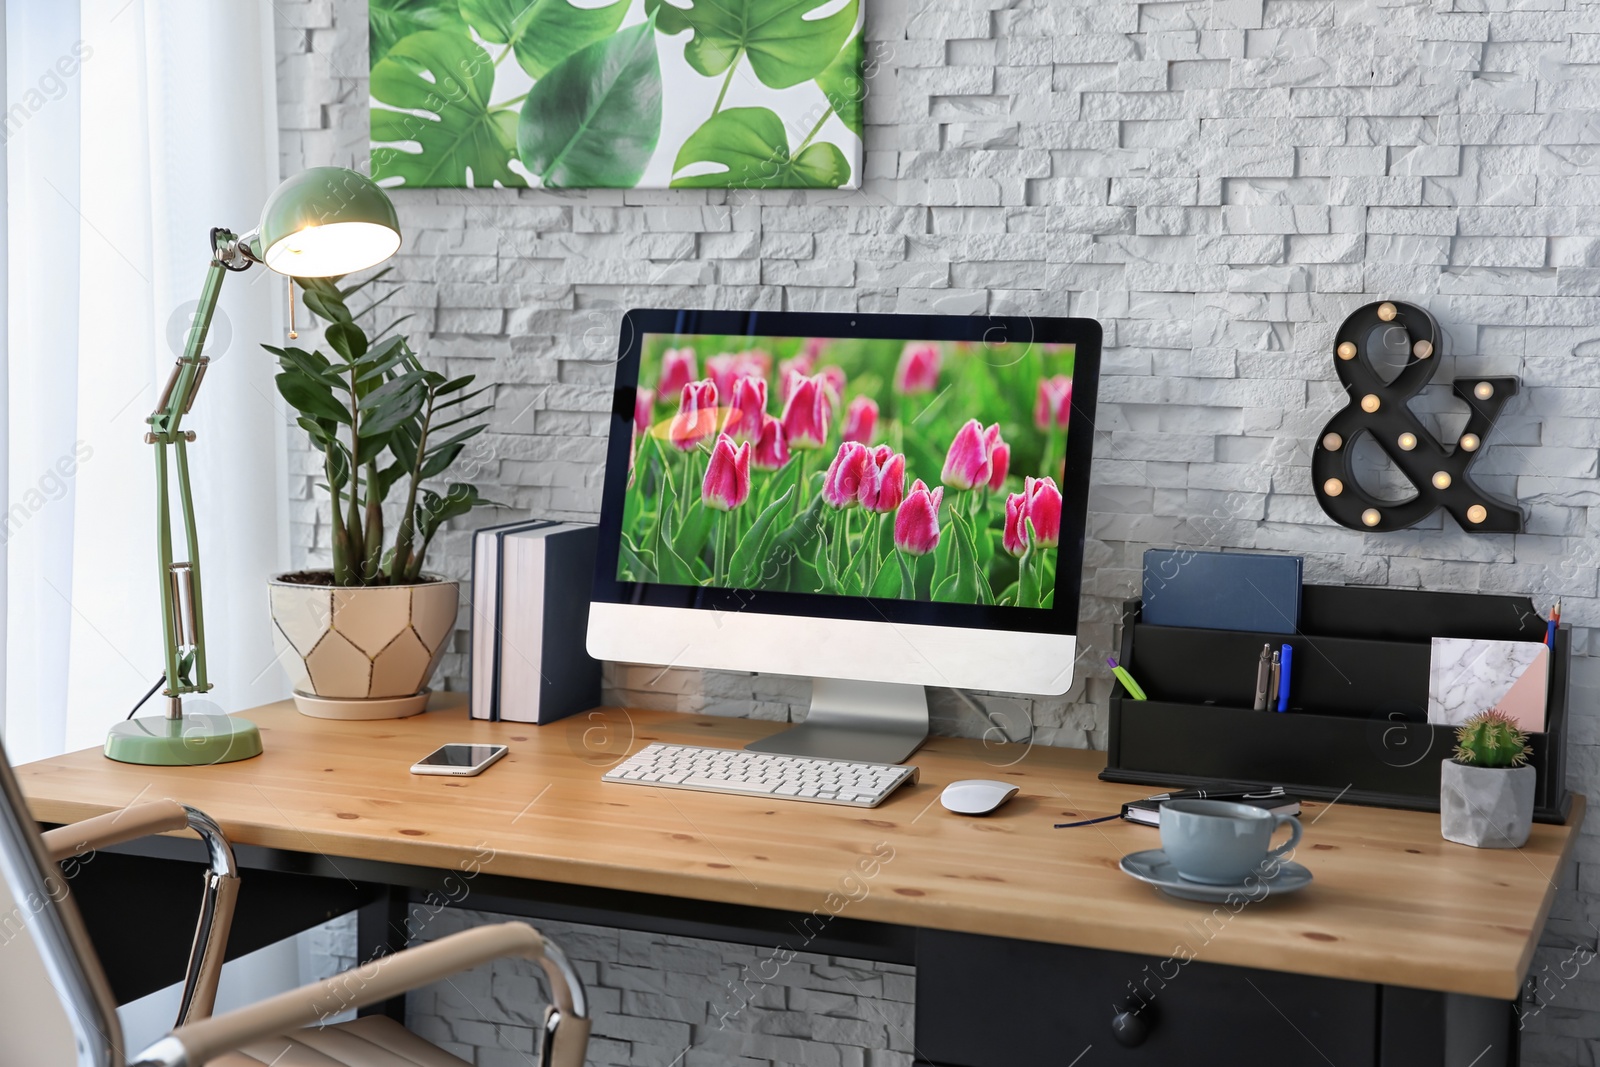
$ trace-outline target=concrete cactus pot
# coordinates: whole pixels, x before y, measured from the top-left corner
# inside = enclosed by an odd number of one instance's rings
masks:
[[[1491,848],[1519,848],[1530,837],[1535,796],[1536,772],[1532,766],[1505,768],[1475,767],[1447,759],[1442,766],[1441,791],[1441,832],[1445,839],[1474,847]]]
[[[445,649],[456,620],[459,599],[457,582],[436,579],[412,585],[338,588],[290,581],[279,575],[269,586],[274,641],[279,661],[291,677],[297,708],[306,715],[325,718],[356,719],[398,718],[422,712],[428,699],[427,685]]]

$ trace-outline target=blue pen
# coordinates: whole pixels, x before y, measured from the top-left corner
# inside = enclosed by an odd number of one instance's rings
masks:
[[[1279,688],[1276,711],[1280,713],[1287,711],[1289,698],[1292,660],[1292,645],[1284,644],[1281,649],[1280,659],[1281,664]]]

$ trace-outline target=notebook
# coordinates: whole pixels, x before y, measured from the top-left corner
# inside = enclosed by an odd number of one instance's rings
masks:
[[[1162,626],[1251,631],[1260,633],[1293,634],[1299,626],[1303,562],[1302,557],[1186,549],[1148,549],[1143,556],[1142,622]]]
[[[1428,723],[1457,726],[1478,713],[1495,707],[1514,719],[1525,732],[1545,732],[1549,673],[1549,648],[1540,642],[1433,638],[1429,674]]]

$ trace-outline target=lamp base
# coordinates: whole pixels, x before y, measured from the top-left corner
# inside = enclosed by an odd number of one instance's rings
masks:
[[[107,736],[103,754],[108,758],[125,763],[156,766],[203,766],[249,759],[262,753],[263,749],[258,728],[249,721],[222,714],[191,713],[177,719],[158,716],[138,718],[115,724]]]

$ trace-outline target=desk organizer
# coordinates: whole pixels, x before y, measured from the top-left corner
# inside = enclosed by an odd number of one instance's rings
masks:
[[[1431,639],[1435,637],[1543,641],[1546,624],[1526,597],[1308,585],[1303,588],[1301,632],[1295,635],[1157,626],[1141,622],[1141,601],[1126,602],[1120,659],[1145,691],[1149,700],[1135,701],[1118,682],[1111,696],[1106,780],[1184,788],[1226,784],[1281,785],[1303,796],[1389,807],[1438,811],[1442,761],[1453,753],[1455,727],[1426,723]],[[1565,823],[1571,800],[1565,781],[1565,738],[1570,670],[1570,631],[1560,628],[1552,651],[1545,734],[1529,734],[1537,777],[1535,821]],[[1286,713],[1252,711],[1256,665],[1263,644],[1294,646],[1290,710]]]

